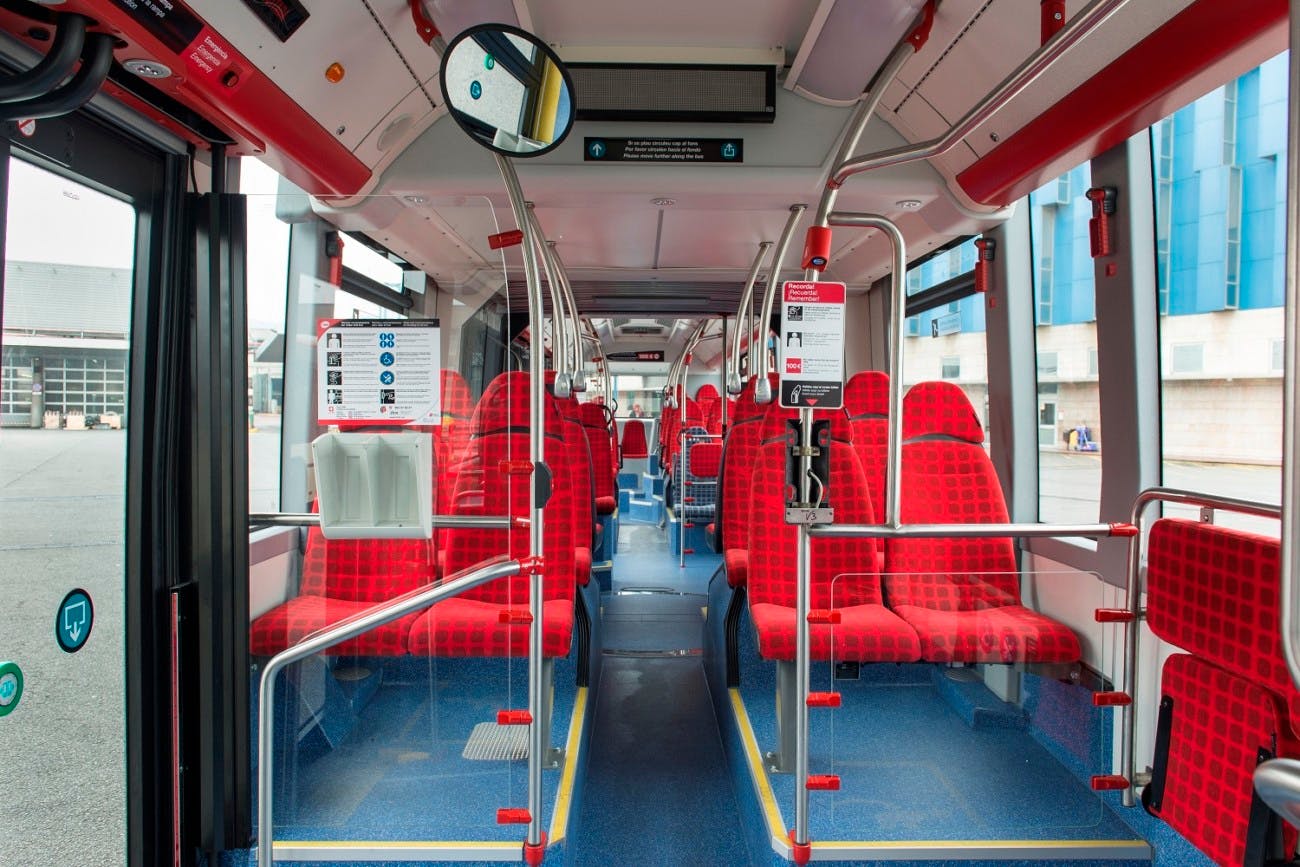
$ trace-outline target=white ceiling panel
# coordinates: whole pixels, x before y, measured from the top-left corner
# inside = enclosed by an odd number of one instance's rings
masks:
[[[562,44],[622,46],[627,45],[648,46],[757,47],[768,48],[783,45],[792,54],[800,43],[817,6],[816,0],[658,0],[654,2],[567,2],[536,0],[528,5],[536,32],[546,40]]]

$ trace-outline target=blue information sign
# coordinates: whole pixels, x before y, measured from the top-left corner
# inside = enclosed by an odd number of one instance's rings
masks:
[[[62,650],[69,653],[75,653],[85,645],[93,626],[94,614],[92,601],[87,592],[81,589],[75,589],[67,594],[57,610],[55,628],[56,640]]]

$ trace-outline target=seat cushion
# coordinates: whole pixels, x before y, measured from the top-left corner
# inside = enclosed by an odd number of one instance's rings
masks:
[[[596,513],[601,516],[613,514],[617,509],[618,504],[617,499],[613,496],[598,496],[595,501]]]
[[[940,610],[912,605],[897,605],[893,610],[915,630],[920,639],[921,659],[930,662],[997,663],[1031,662],[1066,663],[1078,661],[1081,654],[1078,638],[1068,627],[1020,605],[967,610]]]
[[[339,600],[316,595],[305,595],[293,598],[257,618],[251,625],[249,651],[254,655],[273,656],[311,634],[361,612],[380,603]],[[421,615],[416,612],[379,627],[327,650],[325,654],[335,656],[401,656],[407,653],[408,635],[412,626]]]
[[[408,648],[413,655],[458,657],[522,657],[528,654],[528,625],[501,623],[501,613],[510,607],[527,608],[526,595],[517,607],[459,597],[444,600],[422,614],[410,630]],[[574,623],[574,604],[572,600],[557,599],[544,602],[543,621],[543,654],[548,657],[566,656],[569,652]]]
[[[815,624],[810,627],[810,658],[816,660],[871,662],[911,662],[919,659],[920,649],[915,630],[881,604],[867,604],[838,608],[842,620],[838,625]],[[760,656],[769,660],[794,660],[796,647],[794,608],[770,603],[751,604],[751,614],[758,635]]]

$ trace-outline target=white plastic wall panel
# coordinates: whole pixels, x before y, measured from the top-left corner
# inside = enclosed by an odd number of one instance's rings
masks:
[[[534,2],[529,5],[536,32],[549,42],[587,46],[699,46],[704,57],[710,47],[762,47],[785,46],[791,54],[801,41],[817,5],[816,0],[657,0],[643,3],[587,2]]]
[[[312,4],[310,16],[286,43],[281,43],[243,3],[232,0],[211,0],[193,4],[196,12],[351,151],[357,147],[376,126],[418,83],[361,2]],[[371,0],[372,6],[394,36],[419,80],[424,81],[436,75],[440,58],[417,37],[406,4],[390,0]],[[347,70],[339,84],[331,84],[323,77],[327,67],[337,61]]]
[[[855,0],[841,0],[832,6],[812,45],[807,47],[797,76],[786,83],[826,99],[842,101],[854,100],[860,95],[889,54],[905,35],[926,0],[893,0],[889,2],[860,3]]]

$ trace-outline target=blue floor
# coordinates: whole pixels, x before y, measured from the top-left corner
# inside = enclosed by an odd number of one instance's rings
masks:
[[[614,593],[605,598],[603,624],[606,654],[594,718],[583,810],[575,827],[574,845],[577,865],[645,864],[664,865],[745,865],[751,863],[700,658],[708,578],[717,567],[717,556],[690,555],[685,570],[668,554],[666,534],[655,526],[624,525],[614,572]]]
[[[495,722],[497,710],[527,706],[527,666],[525,660],[405,660],[362,710],[355,728],[332,749],[313,749],[309,737],[299,753],[279,756],[282,771],[275,807],[277,841],[343,841],[376,840],[427,841],[463,840],[494,841],[522,838],[522,826],[500,826],[496,820],[497,808],[527,805],[527,760],[469,760],[461,756],[476,723]],[[561,659],[556,666],[552,745],[563,745],[567,739],[576,693],[572,663]],[[558,770],[544,772],[543,786],[546,817],[552,816],[560,775]]]

